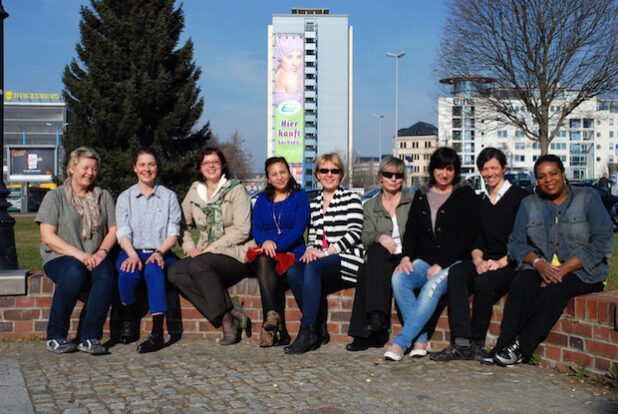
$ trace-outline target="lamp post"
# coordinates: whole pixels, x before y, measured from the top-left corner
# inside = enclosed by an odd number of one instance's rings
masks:
[[[402,51],[397,54],[388,52],[386,54],[387,57],[395,57],[396,66],[395,87],[395,132],[394,139],[395,143],[394,148],[394,156],[398,159],[397,137],[398,139],[398,65],[399,59],[405,55],[405,51]]]
[[[4,161],[3,163],[3,170],[0,176],[0,270],[17,269],[17,258],[14,233],[14,229],[15,219],[8,214],[9,203],[6,201],[6,197],[9,193],[4,182]],[[4,9],[1,0],[0,1],[0,146],[3,162],[5,153],[4,142],[4,21],[9,15]]]
[[[378,156],[378,161],[381,161],[382,151],[382,147],[381,126],[381,122],[384,117],[384,114],[373,114],[373,117],[378,119],[378,132],[379,130],[378,137],[378,151],[379,149]]]

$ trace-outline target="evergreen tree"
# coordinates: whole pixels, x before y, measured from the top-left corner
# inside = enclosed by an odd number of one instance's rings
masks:
[[[97,180],[98,184],[107,189],[115,196],[135,182],[135,178],[130,168],[130,162],[134,149],[140,145],[152,145],[159,153],[163,167],[159,174],[159,182],[176,192],[181,200],[193,179],[194,155],[212,135],[208,123],[199,129],[194,127],[202,112],[204,103],[197,84],[201,71],[193,60],[193,44],[190,39],[181,47],[176,49],[184,23],[182,7],[174,8],[174,0],[91,0],[91,8],[82,5],[80,28],[81,40],[76,46],[78,61],[74,59],[66,66],[63,77],[65,88],[63,95],[72,115],[67,133],[62,140],[67,154],[83,144],[92,147],[101,155],[102,163]]]

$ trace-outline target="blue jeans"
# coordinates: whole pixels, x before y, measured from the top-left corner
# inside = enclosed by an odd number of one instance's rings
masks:
[[[71,256],[62,256],[46,263],[43,267],[46,274],[56,285],[54,292],[47,330],[47,339],[66,339],[70,325],[70,318],[81,291],[89,290],[89,296],[87,302],[86,314],[83,322],[80,340],[95,339],[100,339],[101,333],[111,301],[115,282],[115,270],[112,261],[108,259],[104,260],[90,272],[82,262]]]
[[[330,280],[340,280],[341,260],[339,254],[324,257],[308,263],[300,262],[295,263],[287,272],[288,283],[302,312],[301,324],[305,326],[315,325],[319,308],[320,301],[322,294],[322,284],[326,283]]]
[[[419,335],[416,342],[423,343],[428,341],[427,332],[419,334],[436,309],[439,299],[447,290],[448,271],[455,263],[427,280],[427,271],[432,266],[420,259],[415,259],[413,263],[413,271],[408,274],[404,272],[398,272],[393,275],[392,282],[393,291],[404,320],[404,326],[398,335],[393,339],[392,344],[399,345],[404,352],[411,346],[414,338]],[[422,288],[417,298],[412,290]]]
[[[122,249],[116,262],[116,266],[119,275],[118,280],[119,292],[122,303],[129,305],[136,302],[136,288],[142,276],[144,277],[148,292],[149,305],[151,314],[161,313],[165,313],[167,309],[165,282],[165,270],[160,268],[158,264],[154,263],[145,264],[141,271],[137,268],[132,272],[125,272],[120,270],[121,265],[128,257],[127,253]],[[136,250],[140,259],[144,263],[154,253],[146,253],[141,250]],[[166,268],[176,261],[176,257],[166,255],[164,258]]]

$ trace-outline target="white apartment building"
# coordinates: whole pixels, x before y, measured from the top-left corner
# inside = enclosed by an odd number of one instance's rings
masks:
[[[441,80],[442,83],[453,85],[452,96],[439,98],[439,144],[453,147],[462,157],[462,172],[472,172],[475,168],[476,155],[484,148],[490,146],[498,148],[505,152],[509,168],[531,170],[540,153],[540,144],[526,138],[523,132],[516,127],[495,120],[498,116],[482,103],[481,99],[474,96],[474,87],[467,80],[456,77]],[[581,179],[598,177],[608,171],[609,165],[618,162],[618,100],[606,100],[595,98],[583,103],[569,115],[550,145],[549,152],[560,157],[564,164],[569,179]],[[511,104],[515,111],[521,113],[529,125],[534,125],[534,121],[521,102],[512,99]],[[550,108],[550,112],[556,112],[561,104],[557,101]],[[491,83],[492,79],[479,77],[478,82]]]

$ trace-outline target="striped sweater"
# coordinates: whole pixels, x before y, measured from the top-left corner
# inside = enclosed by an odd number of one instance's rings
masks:
[[[323,197],[322,193],[310,203],[310,218],[308,240],[308,246],[321,250],[324,231],[329,246],[333,246],[341,258],[341,279],[355,283],[358,269],[363,264],[364,250],[361,240],[363,221],[363,210],[359,195],[339,187],[333,196],[325,215],[323,209]]]

